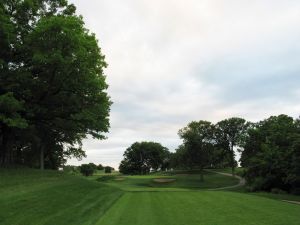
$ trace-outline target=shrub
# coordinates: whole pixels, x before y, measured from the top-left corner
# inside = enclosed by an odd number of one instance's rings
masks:
[[[93,174],[95,170],[93,165],[89,164],[82,164],[80,167],[80,172],[85,176],[89,176],[93,175]]]
[[[286,194],[287,192],[281,189],[277,188],[272,188],[271,191],[271,193],[276,194]]]
[[[113,168],[108,166],[107,165],[104,169],[104,172],[107,173],[111,173]]]

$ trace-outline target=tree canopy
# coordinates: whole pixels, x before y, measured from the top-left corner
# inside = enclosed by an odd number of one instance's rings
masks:
[[[226,152],[227,150],[230,157],[230,165],[232,169],[232,173],[234,176],[234,168],[236,167],[235,158],[235,154],[234,147],[237,147],[241,146],[247,131],[249,124],[250,123],[247,123],[245,119],[236,117],[231,117],[233,118],[226,119],[221,121],[216,124],[215,129],[215,139],[218,144],[223,147]]]
[[[84,26],[82,18],[75,15],[76,7],[64,0],[30,0],[22,1],[16,0],[10,1],[4,0],[0,7],[0,41],[1,45],[0,54],[0,150],[0,162],[1,166],[13,163],[20,163],[35,167],[39,165],[43,168],[44,164],[50,168],[56,168],[65,162],[66,157],[74,156],[79,158],[85,155],[80,141],[88,135],[102,140],[109,127],[109,111],[111,102],[106,92],[107,86],[103,70],[107,65],[96,40],[95,35],[90,33]]]
[[[189,166],[192,168],[196,168],[200,169],[201,173],[201,180],[203,180],[203,169],[207,164],[209,155],[213,148],[213,127],[211,123],[207,121],[193,121],[179,131],[178,133],[181,139],[183,139],[183,143],[184,147],[182,152],[185,156],[188,161]]]
[[[119,172],[126,174],[146,174],[150,172],[151,169],[155,171],[160,169],[165,168],[165,164],[168,163],[169,156],[169,152],[167,148],[162,146],[160,143],[152,142],[136,142],[126,149],[124,154],[124,158],[121,162],[119,168]]]
[[[249,130],[242,154],[241,159],[241,163],[243,167],[247,168],[245,175],[251,190],[264,190],[269,191],[275,188],[290,192],[300,193],[300,131],[299,120],[294,120],[293,118],[286,115],[280,115],[278,116],[273,116],[257,123]]]

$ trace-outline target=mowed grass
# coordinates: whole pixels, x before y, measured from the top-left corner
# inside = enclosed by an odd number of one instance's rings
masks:
[[[208,191],[207,189],[217,188],[221,186],[230,186],[236,184],[238,179],[209,172],[205,173],[204,182],[200,181],[199,174],[176,173],[172,174],[155,174],[144,176],[98,175],[87,179],[79,175],[70,175],[55,171],[42,171],[25,169],[19,170],[8,170],[0,169],[0,224],[7,225],[141,225],[300,225],[300,205],[287,203],[278,200],[250,194],[226,191]],[[176,178],[176,182],[161,184],[152,182],[156,178]],[[101,182],[95,181],[100,178]]]
[[[28,169],[10,170],[0,169],[0,224],[7,225],[91,225],[95,224],[111,205],[123,194],[121,190],[101,184],[95,181],[90,181],[77,176],[68,175],[55,171],[41,171]]]
[[[260,197],[246,194],[230,192],[214,191],[204,191],[200,192],[133,192],[125,194],[110,208],[96,225],[189,225],[300,225],[300,206]]]
[[[239,180],[233,177],[225,176],[215,173],[206,171],[204,175],[204,179],[203,183],[200,179],[200,175],[195,173],[183,172],[168,174],[137,175],[135,176],[112,176],[106,175],[97,178],[97,180],[104,183],[114,187],[117,187],[125,191],[183,191],[196,190],[207,189],[211,189],[229,186],[231,186],[239,183]],[[171,182],[161,183],[155,182],[154,178],[155,179],[175,179]]]

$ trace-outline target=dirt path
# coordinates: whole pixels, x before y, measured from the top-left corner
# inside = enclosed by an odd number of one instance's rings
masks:
[[[235,185],[231,186],[217,188],[211,189],[207,189],[210,190],[223,190],[235,188],[239,187],[244,186],[246,182],[245,183],[245,179],[239,176],[235,175],[234,177],[238,179],[239,179],[239,183]],[[218,172],[214,171],[208,171],[211,172],[226,176],[230,176],[232,177],[233,175],[229,173]]]
[[[300,205],[300,202],[298,201],[282,200],[284,202],[295,204],[296,204]]]

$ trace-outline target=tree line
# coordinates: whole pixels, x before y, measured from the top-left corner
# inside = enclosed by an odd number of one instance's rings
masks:
[[[88,135],[98,139],[104,139],[103,133],[107,132],[109,127],[109,111],[111,102],[106,92],[107,86],[103,70],[107,66],[104,56],[101,52],[94,34],[90,33],[85,27],[81,16],[76,16],[76,7],[72,4],[68,4],[67,0],[2,0],[0,6],[0,156],[0,166],[8,166],[14,164],[20,164],[32,167],[58,168],[66,162],[66,158],[71,156],[79,158],[86,156],[80,141]]]
[[[104,166],[101,164],[95,165],[97,164],[91,163],[87,163],[89,164],[82,164],[79,166],[77,166],[67,165],[63,167],[63,171],[67,173],[73,174],[77,174],[80,173],[85,176],[91,176],[98,171],[102,171],[107,174],[108,173],[112,173],[113,170],[114,172],[114,168],[109,166]]]
[[[296,193],[300,193],[300,120],[284,115],[270,117],[257,123],[249,122],[242,118],[235,117],[223,120],[214,124],[208,121],[192,121],[183,128],[179,130],[178,134],[183,142],[174,152],[170,152],[167,148],[158,143],[152,142],[136,142],[125,151],[124,156],[119,168],[120,172],[127,174],[144,174],[154,171],[170,169],[178,169],[199,170],[201,175],[201,180],[203,180],[203,170],[209,168],[222,168],[231,167],[233,176],[238,163],[235,159],[235,153],[240,152],[241,156],[240,161],[241,166],[245,168],[244,173],[249,190],[254,191],[261,190],[270,191],[276,189],[288,192]]]

